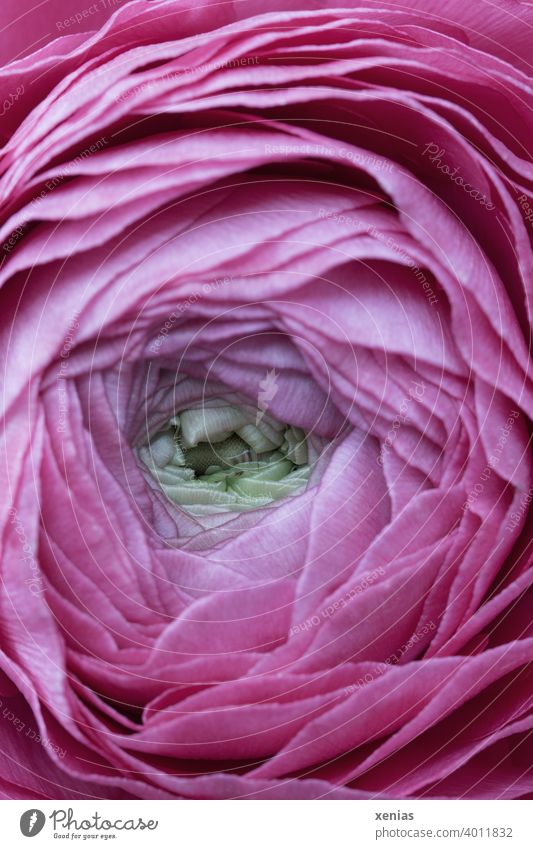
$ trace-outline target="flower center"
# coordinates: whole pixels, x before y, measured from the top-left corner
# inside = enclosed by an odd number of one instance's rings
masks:
[[[228,404],[221,401],[211,401],[200,407],[180,411],[139,450],[139,455],[168,498],[195,516],[224,512],[240,512],[261,507],[301,491],[307,484],[311,472],[308,439],[300,428],[281,423],[257,409]]]

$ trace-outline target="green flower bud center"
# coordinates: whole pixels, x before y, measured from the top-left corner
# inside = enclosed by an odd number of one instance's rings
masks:
[[[187,466],[193,469],[196,475],[203,475],[209,467],[218,465],[228,469],[238,462],[239,458],[249,452],[249,447],[246,442],[236,435],[232,435],[223,441],[215,444],[203,442],[194,447],[184,449],[184,455]]]
[[[191,514],[200,518],[222,512],[240,512],[265,506],[272,502],[301,492],[308,482],[310,471],[307,437],[300,428],[283,424],[264,413],[221,402],[208,406],[183,410],[172,417],[167,426],[152,436],[148,443],[139,449],[139,456],[168,498]]]

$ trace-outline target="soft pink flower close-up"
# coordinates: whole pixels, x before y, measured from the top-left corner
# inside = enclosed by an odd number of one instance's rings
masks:
[[[253,0],[226,2],[192,0],[3,0],[0,16],[0,312],[2,450],[0,460],[0,795],[6,799],[533,799],[533,518],[531,327],[533,204],[531,48],[533,5],[512,0]]]

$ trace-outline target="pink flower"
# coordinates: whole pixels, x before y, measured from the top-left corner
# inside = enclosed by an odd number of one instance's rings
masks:
[[[531,620],[533,472],[529,439],[533,400],[529,362],[533,219],[529,66],[531,7],[509,2],[404,0],[398,5],[364,0],[340,7],[297,0],[214,4],[51,0],[45,14],[18,0],[0,12],[9,37],[0,78],[1,317],[3,449],[0,465],[2,486],[0,778],[6,798],[444,798],[531,798]]]

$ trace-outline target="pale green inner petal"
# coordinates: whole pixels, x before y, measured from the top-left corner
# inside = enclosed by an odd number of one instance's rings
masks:
[[[265,506],[276,500],[301,492],[307,484],[310,473],[308,446],[305,433],[299,428],[263,418],[257,421],[254,412],[242,407],[216,403],[211,405],[182,411],[171,418],[166,428],[155,434],[148,444],[139,449],[139,455],[168,498],[194,515],[223,512],[240,512]]]

